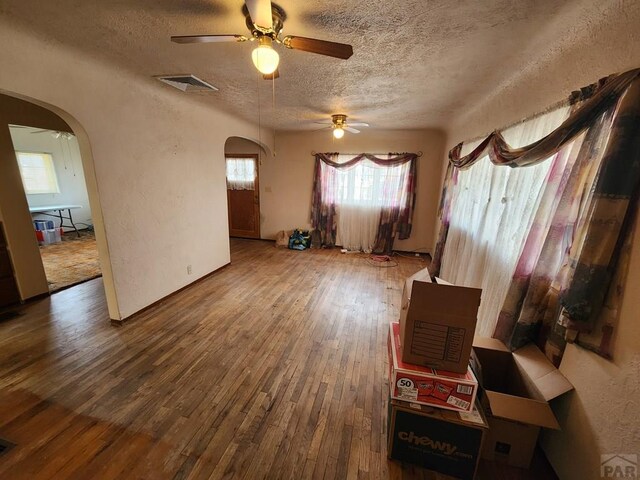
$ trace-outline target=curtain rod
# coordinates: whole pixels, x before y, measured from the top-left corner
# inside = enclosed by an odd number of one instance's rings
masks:
[[[388,154],[397,155],[401,155],[405,153],[411,153],[409,152],[393,152],[375,153],[365,152],[363,153],[376,156],[383,155],[390,155]],[[364,152],[357,153],[356,153],[335,152],[341,155],[351,155],[355,156],[364,154],[362,153]],[[418,158],[419,157],[423,156],[423,152],[419,150],[416,154]],[[314,156],[320,152],[316,152],[312,150],[310,155]]]
[[[598,81],[571,92],[571,93],[568,97],[549,106],[537,113],[521,119],[505,126],[492,130],[501,132],[507,129],[527,121],[532,120],[552,111],[565,106],[570,106],[588,99],[600,88],[602,87],[611,76],[599,78]],[[464,141],[463,143],[467,143],[485,139],[491,132],[486,134],[477,136],[473,138]]]
[[[502,132],[507,129],[528,121],[532,120],[548,113],[559,108],[571,105],[570,99],[566,98],[566,99],[556,102],[535,114],[522,118],[507,125],[493,130],[489,133],[478,135],[472,138],[463,141],[464,144],[484,139],[488,136],[494,131]]]

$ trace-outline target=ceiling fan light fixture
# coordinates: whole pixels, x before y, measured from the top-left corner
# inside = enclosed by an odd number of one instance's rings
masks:
[[[272,39],[267,36],[261,36],[259,39],[259,44],[252,52],[252,61],[259,72],[265,75],[272,74],[278,68],[279,60],[279,56],[272,46]]]
[[[333,135],[336,139],[340,139],[343,138],[345,133],[342,127],[341,127],[338,126],[333,129]]]

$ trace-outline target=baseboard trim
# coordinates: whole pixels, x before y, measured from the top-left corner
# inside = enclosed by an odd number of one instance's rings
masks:
[[[25,299],[22,299],[19,303],[23,304],[34,301],[40,300],[51,296],[51,292],[46,292],[40,293]]]
[[[161,298],[131,315],[122,319],[110,319],[111,325],[116,327],[120,327],[141,316],[161,303],[176,295],[200,282],[204,281],[218,272],[230,265],[230,262],[210,272],[177,290]]]

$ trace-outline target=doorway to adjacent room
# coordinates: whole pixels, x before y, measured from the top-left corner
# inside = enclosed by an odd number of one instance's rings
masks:
[[[259,188],[259,156],[255,154],[226,154],[226,172],[228,207],[229,231],[230,237],[255,238],[260,238],[260,211]]]
[[[26,197],[31,215],[50,293],[100,276],[101,272],[91,212],[79,148],[75,135],[67,131],[58,131],[21,125],[9,125],[10,132]]]

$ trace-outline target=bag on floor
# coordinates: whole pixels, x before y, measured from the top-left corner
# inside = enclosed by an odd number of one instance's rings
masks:
[[[310,236],[309,231],[303,231],[299,229],[295,229],[289,238],[289,249],[302,250],[310,247],[310,243],[311,239]]]

